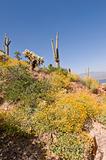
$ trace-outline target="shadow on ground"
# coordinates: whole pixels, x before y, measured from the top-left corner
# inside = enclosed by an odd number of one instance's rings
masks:
[[[45,145],[44,143],[39,141],[36,137],[18,135],[6,135],[3,131],[2,133],[0,129],[0,160],[46,160],[46,152]]]

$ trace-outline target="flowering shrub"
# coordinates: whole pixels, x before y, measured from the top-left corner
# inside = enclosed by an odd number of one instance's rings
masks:
[[[96,92],[94,91],[97,90],[99,86],[99,82],[96,80],[90,77],[84,77],[84,79],[82,81],[84,85],[85,85],[90,89],[91,89],[92,92]]]
[[[76,80],[76,82],[80,80],[78,76],[76,74],[65,72],[67,71],[61,70],[57,69],[59,70],[52,72],[50,78],[50,82],[55,88],[61,90],[59,89],[66,88],[70,85],[70,82],[75,82]]]
[[[35,131],[39,132],[39,134],[46,132],[53,131],[70,133],[71,132],[81,132],[85,123],[88,118],[96,118],[97,116],[100,112],[100,105],[95,98],[88,93],[77,93],[71,94],[61,93],[62,92],[58,93],[57,94],[55,98],[55,103],[49,106],[47,106],[39,110],[33,115],[33,119],[35,128]]]
[[[20,65],[24,66],[28,66],[27,62],[20,60],[20,61],[16,59],[10,58],[10,56],[7,60],[2,62],[1,60],[0,65],[0,66],[5,67],[10,67]]]

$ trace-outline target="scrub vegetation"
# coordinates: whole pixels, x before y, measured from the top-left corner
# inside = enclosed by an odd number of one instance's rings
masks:
[[[94,143],[92,138],[89,133],[90,122],[93,120],[98,121],[106,125],[106,99],[104,93],[99,94],[95,91],[99,90],[100,85],[97,81],[90,78],[86,78],[82,79],[77,75],[73,73],[69,73],[67,70],[50,66],[47,68],[41,68],[36,71],[36,68],[33,72],[29,70],[29,64],[24,61],[10,58],[4,62],[0,61],[0,126],[1,136],[6,135],[3,137],[10,136],[8,137],[18,136],[19,141],[19,136],[24,137],[28,140],[32,136],[34,139],[36,144],[34,154],[34,158],[38,160],[49,159],[55,158],[65,160],[83,160],[88,158],[90,159],[93,155],[93,147]],[[45,153],[41,158],[36,150],[40,150],[40,155],[44,154],[41,148],[46,148]],[[35,78],[35,74],[38,76]]]

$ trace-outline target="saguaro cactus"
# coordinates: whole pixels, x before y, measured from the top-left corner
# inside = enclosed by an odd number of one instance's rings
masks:
[[[11,41],[7,35],[8,34],[5,34],[4,41],[4,51],[8,56],[9,54],[9,46],[11,42]]]
[[[60,67],[60,61],[59,56],[58,45],[59,37],[59,33],[57,31],[56,38],[56,47],[55,49],[54,42],[53,38],[51,42],[53,54],[54,58],[55,64],[56,67]]]

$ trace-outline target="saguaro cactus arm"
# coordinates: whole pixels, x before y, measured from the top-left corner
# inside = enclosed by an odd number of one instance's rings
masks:
[[[55,48],[54,44],[54,40],[52,39],[51,43],[53,54],[55,61],[56,59]]]
[[[58,62],[60,62],[59,57],[58,45],[59,37],[59,33],[57,31],[56,38],[56,48],[55,48],[53,39],[51,42],[52,48],[52,49],[54,57],[54,62],[55,60],[56,67],[60,67],[60,63]]]
[[[56,38],[56,46],[55,53],[57,65],[57,67],[60,67],[60,64],[59,53],[58,47],[59,43],[58,45],[59,37],[59,33],[57,31]]]
[[[4,43],[7,47],[8,46],[10,45],[11,41],[7,35],[8,34],[5,34]]]
[[[56,50],[58,48],[58,44],[59,38],[59,33],[57,31],[56,38]]]

